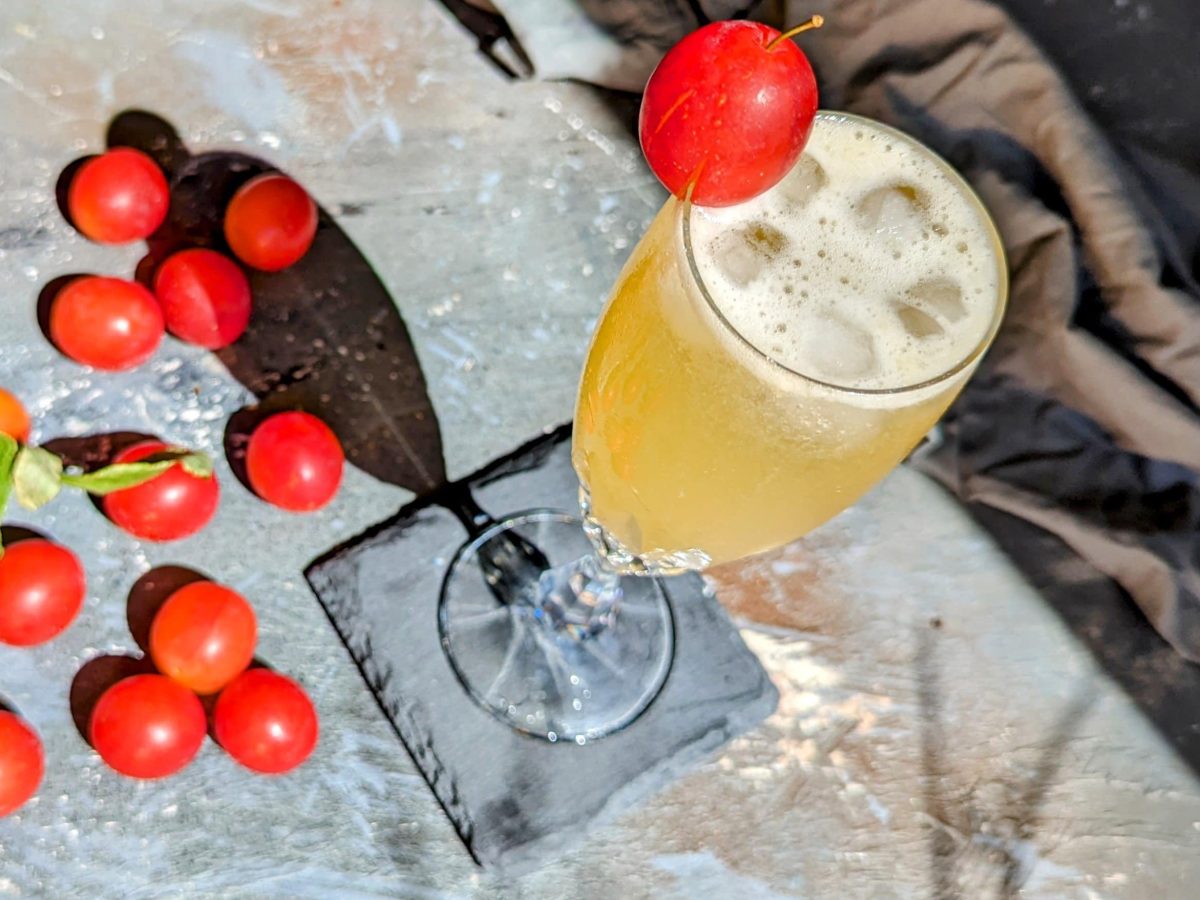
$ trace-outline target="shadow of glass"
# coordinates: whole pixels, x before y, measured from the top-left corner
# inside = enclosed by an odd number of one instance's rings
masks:
[[[1003,898],[1017,898],[1032,872],[1028,847],[1038,839],[1045,798],[1058,781],[1064,755],[1097,698],[1097,687],[1090,681],[1082,681],[1038,744],[1038,756],[1027,777],[987,785],[977,782],[963,791],[966,776],[954,769],[954,736],[945,728],[944,701],[936,638],[942,623],[937,619],[915,628],[916,655],[914,664],[920,720],[919,727],[922,798],[928,833],[927,846],[931,896],[937,900],[992,895]]]

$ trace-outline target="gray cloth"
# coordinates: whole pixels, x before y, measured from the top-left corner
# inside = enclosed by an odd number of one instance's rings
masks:
[[[941,152],[974,183],[1000,227],[1011,267],[1012,289],[1005,325],[985,363],[945,421],[944,441],[918,456],[918,463],[964,499],[1008,512],[1051,532],[1128,592],[1162,635],[1184,656],[1200,661],[1200,502],[1196,473],[1200,471],[1200,289],[1121,163],[1040,51],[996,7],[969,0],[872,1],[839,3],[819,41],[810,42],[827,106],[848,108],[897,124]]]
[[[977,0],[809,0],[786,4],[785,21],[825,14],[825,28],[800,40],[817,71],[822,107],[855,111],[898,126],[935,148],[967,176],[992,211],[1003,237],[1012,277],[1010,306],[1003,329],[983,366],[944,421],[940,440],[917,454],[916,463],[970,504],[983,504],[1046,530],[1127,591],[1159,633],[1187,659],[1200,660],[1200,286],[1179,245],[1178,203],[1169,228],[1050,62],[1000,8]],[[596,55],[579,54],[573,75],[612,84],[615,77],[594,78]],[[644,8],[651,22],[662,3],[629,0],[612,6]],[[628,55],[628,83],[644,79],[641,57]]]

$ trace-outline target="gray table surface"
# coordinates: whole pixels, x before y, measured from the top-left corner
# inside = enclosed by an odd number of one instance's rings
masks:
[[[57,642],[31,651],[0,647],[0,695],[34,722],[45,740],[49,770],[37,801],[0,824],[0,897],[866,897],[977,896],[1185,898],[1200,880],[1200,784],[989,541],[950,499],[918,474],[901,468],[862,503],[802,542],[712,575],[783,697],[769,721],[562,860],[516,880],[477,870],[383,719],[300,574],[312,557],[391,513],[412,496],[351,470],[338,500],[319,514],[296,518],[257,502],[236,483],[220,456],[224,419],[252,398],[211,355],[168,339],[150,363],[128,374],[91,373],[62,358],[39,333],[34,309],[39,288],[63,272],[130,273],[140,251],[92,246],[63,223],[54,199],[55,178],[71,159],[102,148],[106,122],[128,106],[153,110],[172,120],[192,149],[242,148],[299,176],[376,266],[412,332],[442,427],[450,475],[460,477],[568,416],[589,331],[621,263],[662,198],[620,113],[582,84],[508,83],[474,53],[472,42],[439,6],[427,0],[224,0],[130,4],[112,0],[7,0],[0,9],[0,382],[28,402],[40,440],[115,430],[146,431],[214,453],[226,491],[216,521],[198,537],[165,547],[142,544],[107,525],[84,498],[66,495],[35,515],[10,510],[9,519],[48,533],[79,551],[90,579],[82,618]],[[251,776],[210,744],[180,777],[141,784],[110,773],[75,731],[67,698],[72,676],[89,657],[135,649],[124,619],[127,594],[141,572],[166,563],[192,566],[246,593],[259,611],[262,655],[306,684],[322,713],[323,740],[308,766],[283,780]]]

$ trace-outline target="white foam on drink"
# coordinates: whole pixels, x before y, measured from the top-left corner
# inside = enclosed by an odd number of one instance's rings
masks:
[[[975,200],[942,161],[901,135],[854,118],[822,113],[799,163],[778,186],[746,203],[722,209],[694,208],[690,218],[691,245],[699,275],[715,305],[731,326],[764,355],[798,373],[842,387],[872,390],[898,389],[934,379],[958,366],[981,342],[992,326],[1003,276],[989,225]]]

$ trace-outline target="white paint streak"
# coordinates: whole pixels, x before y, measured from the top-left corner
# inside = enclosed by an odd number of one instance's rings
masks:
[[[291,96],[283,79],[270,65],[257,58],[251,44],[242,37],[214,30],[196,30],[171,45],[175,55],[200,69],[204,75],[196,81],[211,104],[245,122],[260,127],[279,127],[286,123],[293,128],[302,118],[302,107]]]
[[[11,72],[4,68],[0,67],[0,82],[7,84],[35,104],[53,115],[60,122],[67,118],[62,111],[48,101],[43,94],[33,90]]]
[[[290,19],[298,18],[301,14],[300,5],[283,2],[273,2],[273,0],[242,0],[243,5],[261,12]]]
[[[881,824],[888,825],[891,819],[891,814],[889,809],[876,797],[869,793],[865,796],[868,807],[872,814]]]
[[[385,135],[392,146],[398,146],[402,141],[402,130],[394,118],[390,115],[386,115],[381,118],[380,122]]]
[[[115,103],[114,81],[112,72],[106,70],[100,76],[97,81],[97,87],[103,106],[107,108],[113,107]]]
[[[651,861],[651,865],[677,879],[677,891],[674,896],[694,896],[690,889],[699,883],[705,884],[704,895],[730,900],[793,900],[795,895],[778,893],[763,881],[733,871],[709,851],[656,856]]]
[[[476,197],[476,202],[481,205],[486,205],[490,203],[494,194],[494,190],[500,183],[503,177],[500,171],[493,170],[485,173],[481,179],[481,188]]]

